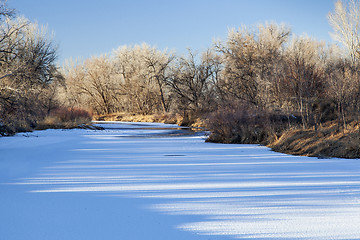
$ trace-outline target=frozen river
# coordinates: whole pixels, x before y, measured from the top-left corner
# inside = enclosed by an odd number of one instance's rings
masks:
[[[360,160],[332,159],[322,159],[292,156],[273,152],[266,147],[255,145],[229,145],[206,143],[204,133],[193,133],[172,125],[146,123],[142,124],[114,124],[100,124],[107,129],[102,131],[80,130],[46,130],[0,139],[0,239],[9,240],[77,240],[81,239],[92,240],[104,239],[109,240],[201,240],[258,239],[360,239]]]

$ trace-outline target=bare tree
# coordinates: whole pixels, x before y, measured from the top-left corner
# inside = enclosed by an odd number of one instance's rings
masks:
[[[0,34],[0,58],[1,70],[0,79],[10,76],[16,75],[17,69],[21,69],[22,65],[15,62],[20,60],[19,56],[18,58],[19,53],[25,49],[25,44],[27,40],[26,37],[26,28],[28,28],[30,24],[28,20],[24,18],[20,18],[14,19],[7,18],[1,23]]]
[[[113,64],[107,55],[97,57],[93,57],[83,62],[84,63],[71,64],[64,69],[64,73],[66,81],[66,93],[63,97],[67,100],[67,105],[85,108],[99,114],[109,114],[117,111],[116,80],[116,76]]]
[[[240,28],[238,31],[232,30],[228,33],[228,38],[226,42],[217,44],[217,50],[223,55],[224,61],[224,81],[222,85],[223,90],[229,94],[233,98],[250,103],[256,106],[264,107],[274,100],[270,99],[273,95],[276,84],[276,73],[278,72],[277,65],[281,60],[284,45],[287,41],[290,34],[290,29],[284,25],[268,24],[263,25],[259,25],[257,29],[252,30],[245,27]]]
[[[154,48],[150,48],[146,47],[146,51],[147,50],[143,56],[143,60],[145,61],[147,68],[148,74],[147,74],[151,82],[156,84],[158,89],[159,96],[163,110],[164,112],[168,112],[169,108],[169,102],[167,99],[167,95],[166,83],[169,77],[169,66],[175,57],[173,54],[169,54],[166,52],[162,52]]]
[[[329,97],[333,98],[336,102],[337,106],[339,128],[342,125],[345,130],[347,126],[346,122],[348,115],[352,114],[352,117],[356,117],[358,114],[358,109],[355,107],[358,106],[359,98],[360,82],[360,78],[358,69],[352,63],[345,59],[339,58],[334,60],[328,64],[328,75],[327,88]]]
[[[169,75],[168,68],[174,57],[173,54],[171,54],[157,50],[157,49],[146,44],[132,46],[131,47],[125,46],[121,47],[114,52],[115,58],[114,63],[117,69],[119,75],[118,84],[120,90],[119,94],[122,96],[122,100],[126,102],[129,107],[128,111],[146,114],[152,113],[161,109],[166,112],[169,108],[169,99],[168,90],[165,83]]]
[[[293,111],[301,114],[303,124],[305,128],[310,120],[312,107],[313,103],[320,98],[325,93],[325,89],[324,66],[322,65],[321,54],[325,47],[324,43],[318,42],[307,37],[295,37],[286,50],[286,58],[284,66],[284,77],[282,81],[283,99],[290,104],[293,109]]]
[[[346,5],[342,0],[340,0],[335,3],[335,9],[333,13],[328,13],[328,20],[334,31],[332,37],[344,45],[348,51],[351,59],[353,63],[360,58],[360,2],[357,0],[348,0]]]
[[[215,95],[216,91],[214,83],[218,81],[219,73],[221,69],[221,62],[218,56],[209,50],[203,53],[200,59],[189,50],[188,57],[179,57],[172,67],[172,77],[167,81],[171,89],[177,100],[177,108],[182,111],[200,112],[210,111],[216,107],[214,101],[216,97]]]
[[[29,122],[34,122],[46,113],[53,104],[52,84],[62,79],[55,64],[57,49],[52,38],[49,35],[46,29],[35,24],[24,18],[5,19],[0,26],[0,121],[11,123],[11,118],[16,116],[16,119],[22,119]]]
[[[258,54],[257,65],[257,76],[256,80],[259,85],[259,102],[265,107],[273,110],[276,109],[282,109],[284,105],[283,99],[278,98],[282,91],[280,84],[282,78],[284,59],[285,61],[285,46],[288,42],[291,34],[291,29],[287,26],[283,24],[281,26],[274,23],[267,23],[258,25],[257,42],[257,50]]]
[[[218,51],[223,54],[225,65],[223,73],[225,76],[223,85],[223,89],[234,98],[249,102],[255,105],[259,104],[257,99],[258,93],[258,84],[255,80],[256,74],[256,67],[255,62],[257,57],[256,42],[253,34],[245,29],[238,30],[240,31],[231,30],[228,35],[228,39],[225,45],[221,45],[217,46]]]

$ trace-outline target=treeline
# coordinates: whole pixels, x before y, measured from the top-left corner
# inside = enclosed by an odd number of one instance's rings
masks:
[[[65,68],[64,73],[66,87],[63,97],[69,106],[84,107],[97,114],[107,114],[119,112],[126,112],[138,114],[147,114],[173,112],[178,112],[182,114],[208,112],[217,108],[219,94],[216,88],[220,79],[222,64],[220,56],[210,51],[197,55],[190,51],[187,56],[181,57],[177,56],[173,53],[159,50],[146,44],[129,47],[120,47],[111,54],[98,57],[93,57],[81,63],[73,63]]]
[[[221,112],[226,111],[238,116],[241,112],[253,112],[247,115],[271,116],[288,124],[299,123],[304,127],[316,126],[325,121],[337,119],[346,127],[346,116],[356,116],[360,109],[360,90],[359,65],[346,57],[339,48],[304,36],[292,36],[289,28],[283,25],[271,24],[264,24],[252,29],[244,27],[230,31],[226,40],[215,44],[211,49],[199,54],[190,51],[183,57],[167,51],[161,51],[146,44],[129,47],[121,47],[110,54],[92,58],[80,63],[68,64],[63,73],[66,88],[62,96],[67,105],[85,108],[97,114],[107,114],[119,112],[126,112],[140,114],[150,114],[162,112],[175,112],[187,117],[195,117],[209,118],[217,111]]]

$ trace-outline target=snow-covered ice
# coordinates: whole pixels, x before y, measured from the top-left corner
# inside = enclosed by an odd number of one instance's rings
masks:
[[[244,239],[360,239],[360,160],[336,159],[321,159],[288,155],[272,152],[266,147],[255,145],[229,145],[205,143],[203,134],[186,135],[184,130],[171,125],[149,123],[135,124],[115,122],[111,124],[98,123],[107,129],[102,131],[80,130],[49,130],[17,135],[13,137],[0,138],[0,239],[8,240],[75,239],[167,240]]]

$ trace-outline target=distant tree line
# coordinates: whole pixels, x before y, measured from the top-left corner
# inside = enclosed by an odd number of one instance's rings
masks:
[[[149,114],[173,111],[184,113],[191,112],[195,113],[216,109],[218,95],[216,88],[219,80],[222,63],[220,57],[210,50],[199,56],[190,51],[187,56],[176,56],[172,52],[161,51],[146,44],[129,47],[121,47],[111,54],[98,57],[93,57],[81,63],[72,63],[63,70],[66,83],[64,98],[69,105],[86,108],[98,114],[107,114],[117,112],[129,112],[139,114]]]
[[[36,125],[37,121],[61,106],[85,109],[95,114],[108,114],[122,112],[146,115],[156,113],[176,112],[190,119],[199,118],[209,119],[209,126],[217,127],[219,123],[228,121],[230,134],[237,135],[234,123],[238,125],[258,126],[263,125],[271,128],[280,122],[287,127],[297,124],[305,127],[317,127],[327,120],[338,120],[339,126],[346,128],[346,118],[351,117],[358,117],[360,108],[359,43],[359,20],[354,11],[360,12],[359,3],[352,0],[346,5],[340,1],[336,3],[334,13],[329,14],[329,21],[334,29],[334,37],[343,43],[347,50],[304,36],[293,36],[288,26],[271,23],[261,24],[254,28],[242,27],[230,30],[226,40],[217,42],[209,49],[201,53],[190,50],[183,56],[164,50],[160,50],[147,44],[121,47],[111,53],[76,62],[68,61],[60,72],[55,64],[56,47],[46,31],[37,25],[23,18],[15,18],[12,10],[6,7],[6,2],[1,0],[0,57],[0,126],[10,125],[14,119],[22,119],[25,124]]]
[[[111,54],[92,58],[80,63],[74,63],[66,67],[63,73],[65,78],[66,87],[63,98],[68,105],[87,108],[97,114],[107,114],[117,112],[128,112],[140,114],[174,111],[182,114],[201,115],[226,107],[235,109],[245,105],[267,112],[277,112],[287,116],[299,116],[304,127],[317,124],[330,118],[339,117],[345,119],[347,115],[352,115],[360,110],[360,83],[358,75],[358,61],[352,61],[338,48],[305,36],[291,36],[291,30],[286,26],[274,24],[265,24],[253,29],[245,27],[230,31],[226,40],[215,44],[213,48],[200,54],[195,54],[190,50],[186,56],[177,56],[166,51],[161,51],[146,44],[119,48]]]

